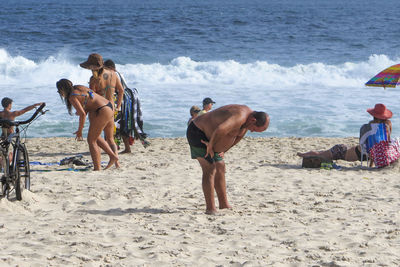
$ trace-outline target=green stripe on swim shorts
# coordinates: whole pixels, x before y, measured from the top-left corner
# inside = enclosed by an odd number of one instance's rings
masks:
[[[206,148],[202,148],[190,146],[191,153],[191,157],[192,159],[196,159],[196,158],[200,157],[204,158],[206,154]],[[214,158],[213,156],[214,161],[222,161],[223,159],[223,158],[219,156],[217,152],[215,153],[214,154]]]

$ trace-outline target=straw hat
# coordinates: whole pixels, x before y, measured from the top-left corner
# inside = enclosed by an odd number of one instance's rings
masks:
[[[388,110],[384,104],[376,104],[374,108],[371,108],[367,109],[367,112],[371,114],[374,117],[380,119],[387,120],[385,119],[389,119],[392,117],[392,113],[389,109]]]
[[[98,70],[102,68],[104,64],[102,56],[98,54],[95,53],[91,54],[90,54],[87,60],[79,65],[83,68],[84,68],[92,70]]]

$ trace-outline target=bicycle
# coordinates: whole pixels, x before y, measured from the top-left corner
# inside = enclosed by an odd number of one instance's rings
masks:
[[[31,122],[47,112],[49,110],[43,111],[45,104],[44,102],[27,121],[13,121],[5,119],[0,119],[0,127],[8,128],[13,126],[15,127],[15,131],[6,137],[0,138],[1,164],[0,166],[1,170],[0,174],[1,180],[2,196],[9,199],[11,193],[15,190],[16,200],[22,200],[22,192],[24,189],[29,190],[31,185],[30,176],[30,169],[29,156],[24,142],[21,138],[21,133],[26,131]],[[12,147],[12,160],[9,155],[10,147]],[[19,129],[21,125],[27,125],[23,129]]]

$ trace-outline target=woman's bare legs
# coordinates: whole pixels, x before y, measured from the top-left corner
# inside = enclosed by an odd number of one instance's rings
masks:
[[[114,153],[118,156],[118,147],[115,142],[114,137],[114,130],[115,126],[114,119],[112,119],[112,125],[110,125],[110,131],[106,126],[104,130],[104,138],[105,140],[111,148]]]
[[[120,167],[118,160],[118,158],[117,145],[116,145],[113,137],[114,135],[114,116],[112,116],[111,120],[105,125],[104,132],[108,140],[106,140],[107,145],[109,146],[112,151],[114,156],[115,156],[116,160],[112,162],[112,158],[109,153],[108,154],[106,150],[104,150],[110,157],[110,161],[106,168],[106,169],[110,167],[115,163],[116,168]]]
[[[94,166],[94,170],[100,170],[101,166],[101,156],[99,146],[109,155],[110,159],[106,169],[111,167],[114,163],[119,168],[118,157],[113,151],[106,141],[101,137],[101,132],[112,124],[113,127],[113,111],[107,107],[104,107],[97,112],[93,112],[89,113],[89,117],[90,123],[87,140],[89,145],[89,148],[93,162]]]
[[[110,159],[105,169],[106,169],[110,168],[114,163],[117,168],[120,166],[118,161],[118,157],[114,152],[106,141],[100,136],[97,140],[97,143],[100,148],[101,148],[109,155]]]
[[[99,137],[101,133],[101,128],[97,127],[91,121],[89,128],[87,139],[88,145],[89,145],[89,149],[92,159],[94,167],[95,172],[96,171],[100,170],[101,166],[101,156],[99,147],[97,143]]]

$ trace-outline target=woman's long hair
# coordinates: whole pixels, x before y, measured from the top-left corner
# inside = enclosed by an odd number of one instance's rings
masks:
[[[392,128],[392,124],[390,120],[391,119],[381,119],[374,117],[372,118],[374,119],[369,122],[372,123],[384,123],[386,126],[388,137],[389,141],[390,139]]]
[[[72,106],[69,100],[69,98],[71,94],[74,89],[74,87],[71,81],[67,79],[61,79],[56,83],[56,87],[57,87],[59,93],[62,92],[63,92],[65,97],[63,97],[60,93],[60,97],[64,103],[65,103],[69,114],[72,115]]]

